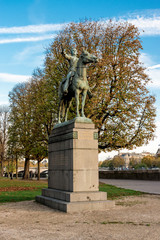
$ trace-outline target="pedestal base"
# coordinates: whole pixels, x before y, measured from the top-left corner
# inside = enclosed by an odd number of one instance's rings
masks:
[[[36,201],[55,209],[67,212],[73,212],[91,210],[105,210],[115,206],[114,201],[107,201],[107,196],[105,192],[99,192],[98,165],[98,132],[91,120],[84,118],[76,118],[72,120],[55,126],[49,138],[49,166],[48,189],[43,189],[42,196],[37,196]]]
[[[114,201],[108,201],[107,198],[107,194],[104,192],[68,192],[51,189],[43,189],[42,192],[42,196],[38,196],[36,197],[36,201],[52,208],[55,209],[69,213],[76,212],[85,211],[100,210],[104,210],[109,209],[114,207],[115,205]]]

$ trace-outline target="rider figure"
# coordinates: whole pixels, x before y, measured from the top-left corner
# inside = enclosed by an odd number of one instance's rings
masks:
[[[78,60],[77,53],[77,52],[76,48],[72,48],[71,51],[71,55],[67,54],[66,53],[64,49],[63,48],[62,46],[62,54],[69,62],[69,66],[70,64],[66,80],[65,81],[63,87],[63,91],[65,95],[66,93],[67,95],[68,91],[69,84],[75,74]]]

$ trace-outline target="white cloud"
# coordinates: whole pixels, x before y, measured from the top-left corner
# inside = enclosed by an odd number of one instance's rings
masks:
[[[9,105],[9,101],[0,101],[0,105],[2,106],[7,105]]]
[[[17,83],[19,82],[23,82],[27,81],[30,77],[31,76],[25,75],[20,75],[12,74],[4,73],[0,73],[0,81],[3,82],[13,82]]]
[[[66,23],[61,23],[63,24],[46,24],[36,25],[32,25],[16,27],[0,28],[0,34],[11,34],[28,33],[42,33],[47,32],[58,31],[62,29],[66,26]]]
[[[99,161],[103,161],[107,159],[113,158],[115,155],[118,155],[118,151],[104,152],[102,150],[102,152],[98,154],[98,159]]]
[[[124,17],[118,18],[120,19],[113,18],[112,21],[124,22],[126,21],[136,26],[139,30],[141,34],[141,35],[146,36],[151,36],[160,35],[160,16],[154,16],[154,15],[150,17],[144,16],[146,17],[142,16],[137,15],[137,16],[132,17],[128,18]],[[100,23],[104,24],[109,22],[108,18],[107,20],[100,21]]]
[[[49,32],[54,32],[60,30],[62,30],[69,23],[62,23],[60,24],[50,24],[32,25],[16,27],[6,27],[0,28],[0,34],[37,34]],[[131,23],[138,27],[141,33],[141,35],[160,35],[160,16],[146,17],[141,16],[143,17],[136,16],[136,17],[127,19],[123,18],[119,19],[120,22],[126,21],[126,20]],[[8,38],[0,39],[0,44],[14,43],[19,42],[32,42],[41,41],[49,39],[53,39],[56,35],[57,34],[45,34],[47,35],[34,36],[22,37]],[[109,21],[108,19],[104,21],[100,21],[103,25]],[[115,19],[112,20],[115,21]]]
[[[160,35],[160,17],[158,16],[154,17],[156,16],[145,18],[146,17],[141,17],[137,16],[137,18],[133,19],[127,19],[127,21],[131,23],[137,27],[138,27],[141,32],[141,35]]]
[[[138,15],[127,19],[126,18],[125,16],[123,19],[123,17],[118,20],[121,21],[126,21],[126,20],[131,23],[138,27],[140,30],[142,35],[160,35],[160,16],[151,16],[140,16],[137,14]],[[33,25],[14,27],[1,27],[0,30],[0,34],[7,34],[32,33],[41,33],[58,31],[63,29],[69,23],[61,23],[59,24],[47,24]],[[99,21],[102,22],[106,22],[110,21],[108,19],[105,21]],[[114,18],[113,21],[115,20]]]
[[[160,68],[160,64],[159,64],[152,66],[148,67],[148,69],[155,69]]]
[[[148,68],[152,65],[154,64],[152,60],[152,57],[149,55],[145,53],[141,53],[139,57],[140,62],[144,63],[145,67]]]
[[[55,34],[50,34],[52,35],[48,35],[33,37],[20,38],[16,38],[8,39],[10,38],[5,39],[1,39],[0,42],[0,44],[14,43],[23,42],[32,42],[41,41],[49,39],[53,39],[55,36]]]
[[[160,88],[160,64],[155,64],[153,60],[152,61],[152,56],[149,55],[145,53],[142,53],[140,56],[140,61],[145,64],[144,65],[146,68],[146,72],[149,76],[151,78],[151,82],[148,83],[148,86],[154,88]]]
[[[160,88],[160,64],[155,64],[157,65],[150,64],[153,66],[148,66],[149,61],[147,59],[148,59],[147,55],[146,57],[147,62],[144,62],[147,67],[146,72],[149,76],[151,78],[151,82],[148,83],[148,86],[154,88]],[[150,59],[150,63],[152,62]]]
[[[148,69],[150,68],[148,68],[147,72],[152,81],[152,83],[151,81],[148,85],[149,87],[160,88],[160,69],[152,68]]]
[[[38,46],[36,43],[36,45],[28,47],[23,49],[24,50],[20,52],[13,57],[17,60],[15,61],[24,61],[24,60],[29,58],[30,57],[34,55],[41,54],[43,54],[44,50],[44,48],[42,44],[38,44]]]

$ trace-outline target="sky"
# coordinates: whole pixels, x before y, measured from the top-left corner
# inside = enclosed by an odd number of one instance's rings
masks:
[[[43,63],[45,55],[46,48],[53,42],[56,35],[67,24],[71,22],[78,22],[86,18],[98,21],[100,20],[107,21],[110,19],[120,21],[128,21],[135,25],[139,30],[143,48],[140,58],[147,70],[146,70],[152,81],[148,86],[150,91],[156,98],[156,114],[157,112],[156,123],[157,129],[155,133],[155,139],[146,146],[134,149],[135,152],[149,151],[155,154],[160,143],[160,1],[158,0],[147,1],[141,0],[116,0],[112,1],[102,0],[83,0],[79,1],[73,0],[15,0],[0,0],[0,85],[0,105],[8,104],[8,94],[17,83],[27,81],[32,74],[35,68],[39,67],[43,67]],[[99,154],[99,159],[103,161],[106,157],[114,155],[118,153],[113,151],[109,153],[103,153]]]

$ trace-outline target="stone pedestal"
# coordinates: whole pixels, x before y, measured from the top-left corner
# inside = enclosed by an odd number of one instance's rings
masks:
[[[58,210],[70,212],[89,210],[107,209],[114,206],[114,201],[107,201],[107,196],[105,192],[99,192],[98,187],[99,187],[98,168],[98,133],[90,119],[76,118],[75,119],[61,124],[57,124],[53,130],[49,138],[49,166],[48,189],[42,189],[42,196],[37,196],[36,201]]]

